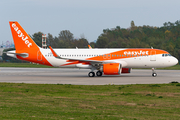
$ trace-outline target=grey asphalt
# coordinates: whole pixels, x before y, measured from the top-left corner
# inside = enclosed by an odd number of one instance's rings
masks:
[[[46,84],[64,84],[85,85],[102,85],[113,84],[117,85],[132,84],[149,84],[168,83],[174,81],[180,82],[180,70],[156,70],[156,71],[158,75],[157,77],[152,77],[152,73],[151,69],[132,69],[132,73],[128,74],[124,74],[116,76],[112,76],[92,77],[88,77],[88,72],[91,70],[77,69],[72,69],[52,68],[20,68],[4,67],[0,67],[0,82],[17,83],[25,83]]]

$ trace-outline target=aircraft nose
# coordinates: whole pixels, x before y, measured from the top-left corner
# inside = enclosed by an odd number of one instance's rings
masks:
[[[175,66],[178,62],[178,59],[174,57],[173,56],[172,62]]]

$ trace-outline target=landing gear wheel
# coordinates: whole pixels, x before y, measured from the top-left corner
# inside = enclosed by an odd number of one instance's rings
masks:
[[[93,72],[89,72],[88,76],[90,77],[94,77],[95,75],[95,73]]]
[[[155,77],[157,76],[157,73],[153,73],[152,76]]]
[[[102,72],[101,71],[97,71],[96,74],[98,77],[102,76]]]
[[[155,77],[157,76],[157,73],[155,72],[155,68],[152,68],[152,76]]]

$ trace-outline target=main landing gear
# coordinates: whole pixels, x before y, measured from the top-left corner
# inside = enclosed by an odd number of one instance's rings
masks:
[[[152,76],[155,77],[157,76],[157,73],[155,72],[155,68],[152,68]]]
[[[92,70],[92,72],[89,72],[88,76],[90,77],[94,77],[95,75],[95,74]],[[96,74],[99,78],[99,76],[102,76],[102,72],[101,71],[97,71]]]

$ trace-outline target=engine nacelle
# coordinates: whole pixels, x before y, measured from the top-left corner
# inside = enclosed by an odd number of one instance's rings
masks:
[[[131,68],[122,68],[121,74],[122,73],[130,73],[131,72]]]
[[[109,64],[104,64],[103,67],[103,71],[105,75],[118,75],[122,72],[121,71],[122,68],[120,63],[107,63]]]

